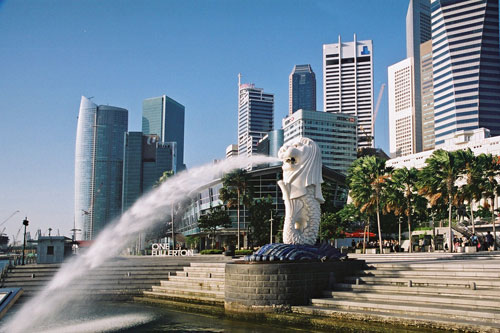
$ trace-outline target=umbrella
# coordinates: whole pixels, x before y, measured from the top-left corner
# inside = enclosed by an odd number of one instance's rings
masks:
[[[370,232],[363,232],[362,230],[358,230],[351,233],[346,233],[346,237],[357,238],[361,238],[365,235],[368,237],[376,237],[376,235],[374,233]]]

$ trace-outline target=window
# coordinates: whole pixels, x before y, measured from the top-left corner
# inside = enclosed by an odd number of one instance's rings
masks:
[[[47,255],[54,255],[54,246],[48,246],[47,249]]]

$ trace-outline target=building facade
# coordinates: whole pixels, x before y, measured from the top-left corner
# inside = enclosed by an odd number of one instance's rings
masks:
[[[169,171],[176,172],[177,161],[176,154],[176,142],[160,142],[158,135],[145,135],[141,132],[129,132],[125,134],[124,147],[123,181],[122,200],[122,211],[125,211],[132,206],[137,199],[144,193],[150,190],[157,182],[164,172]]]
[[[162,96],[143,100],[142,131],[144,135],[158,135],[160,143],[176,142],[177,150],[177,163],[176,170],[181,171],[185,169],[184,160],[184,141],[185,107],[168,96],[164,95]]]
[[[222,179],[217,179],[210,183],[200,187],[200,191],[193,194],[186,206],[182,217],[182,221],[176,222],[176,231],[186,236],[191,235],[198,235],[201,239],[201,249],[208,247],[211,243],[210,237],[209,233],[201,231],[197,224],[200,216],[207,213],[211,207],[216,207],[224,204],[219,197],[219,191],[222,187]],[[282,179],[282,169],[280,165],[267,168],[248,171],[250,179],[250,185],[253,189],[254,199],[271,198],[277,216],[274,216],[276,223],[274,228],[279,228],[278,221],[285,215],[285,208],[281,191],[277,183],[278,179]],[[323,167],[323,178],[325,182],[329,183],[329,188],[333,191],[332,195],[333,201],[328,203],[340,208],[346,203],[347,197],[347,189],[345,183],[345,176],[328,168]],[[236,244],[238,226],[237,211],[237,207],[233,206],[228,211],[231,221],[230,227],[219,230],[215,242],[217,247],[226,247],[230,244]],[[247,206],[240,205],[240,231],[241,243],[245,248],[248,244],[247,239],[251,223]]]
[[[274,94],[265,93],[263,89],[259,88],[255,88],[254,84],[239,84],[238,123],[238,155],[243,156],[251,156],[257,152],[257,144],[267,133],[273,130],[274,118]]]
[[[238,145],[236,144],[230,144],[226,149],[226,159],[227,159],[239,156],[238,155]]]
[[[455,132],[472,130],[482,127],[488,128],[493,136],[500,136],[500,67],[499,44],[499,21],[498,0],[471,0],[467,1],[453,0],[432,0],[431,4],[433,75],[434,97],[435,133],[436,147],[440,147],[448,136],[453,136]]]
[[[293,114],[283,119],[282,125],[284,132],[284,144],[298,137],[306,137],[315,141],[321,149],[323,165],[335,171],[343,174],[347,174],[348,169],[357,157],[356,117],[340,113],[332,113],[316,111],[302,110],[297,111]]]
[[[434,149],[435,145],[434,122],[434,103],[433,82],[432,59],[432,39],[421,44],[420,49],[420,67],[421,89],[420,87],[421,95],[421,108],[422,130],[422,150],[424,151]]]
[[[315,74],[312,69],[311,65],[307,64],[308,65],[295,65],[289,77],[289,115],[290,115],[299,109],[316,110],[316,79]]]
[[[416,109],[414,96],[415,92],[414,88],[414,62],[413,58],[408,58],[388,67],[388,85],[389,107],[389,129],[390,153],[391,157],[402,156],[422,151],[421,115]]]
[[[122,194],[123,150],[124,134],[128,128],[128,110],[121,108],[102,105],[98,106],[87,98],[82,96],[79,112],[77,129],[75,155],[75,229],[81,229],[81,236],[77,239],[92,240],[107,223],[121,214]]]
[[[422,109],[421,90],[422,85],[420,61],[421,57],[420,49],[421,44],[431,40],[431,23],[430,0],[410,0],[407,12],[406,21],[406,40],[407,58],[414,58],[414,74],[413,78],[414,102],[416,112],[421,118]],[[421,129],[417,128],[418,133],[421,134]]]
[[[373,45],[371,40],[358,41],[355,34],[353,42],[342,42],[341,37],[338,37],[338,43],[323,45],[323,72],[324,110],[327,112],[340,112],[357,117],[358,130],[357,128],[358,144],[358,148],[373,147],[374,124],[373,123]]]

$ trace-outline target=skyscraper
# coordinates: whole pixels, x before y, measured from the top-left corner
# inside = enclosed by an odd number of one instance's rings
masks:
[[[406,40],[407,58],[414,58],[414,65],[413,86],[414,92],[413,96],[415,109],[417,114],[421,115],[421,99],[420,56],[420,45],[425,42],[430,40],[431,38],[430,0],[410,0],[407,12],[406,21]],[[421,123],[416,123],[416,133],[421,133]],[[417,152],[421,151],[421,147],[417,147]]]
[[[328,112],[340,112],[357,116],[358,130],[357,128],[358,144],[358,148],[373,147],[373,51],[372,40],[358,41],[355,34],[353,42],[342,42],[340,35],[338,38],[338,43],[323,45],[323,70],[324,110]]]
[[[251,156],[257,152],[257,145],[260,139],[264,137],[269,132],[273,130],[274,118],[274,95],[267,93],[261,88],[255,88],[255,84],[241,84],[239,78],[239,82],[238,124],[238,155]]]
[[[421,145],[422,133],[419,132],[417,124],[421,123],[420,113],[416,112],[414,94],[414,62],[413,58],[408,58],[393,65],[388,67],[388,85],[389,107],[389,129],[390,153],[391,157],[397,157],[412,154],[421,151]]]
[[[294,68],[289,77],[289,115],[290,115],[299,109],[316,110],[316,78],[310,64],[306,65],[295,65]]]
[[[332,113],[317,111],[300,109],[293,114],[283,119],[284,141],[286,143],[297,137],[306,137],[315,141],[321,149],[323,165],[341,173],[346,174],[348,169],[357,157],[356,117],[340,113]]]
[[[94,239],[98,232],[103,229],[106,224],[121,213],[121,205],[123,158],[123,146],[124,134],[127,130],[128,124],[128,110],[116,107],[102,105],[98,106],[82,95],[78,119],[75,155],[75,227],[83,232],[80,239],[87,240]]]
[[[500,136],[500,66],[499,43],[499,12],[497,0],[471,0],[467,1],[451,0],[432,0],[431,4],[432,18],[432,41],[435,130],[435,137],[437,147],[445,142],[445,138],[460,130],[470,130],[482,127],[489,129],[492,136]]]
[[[432,64],[432,40],[430,40],[420,45],[420,67],[421,89],[421,108],[422,130],[422,151],[433,150],[435,146],[434,123],[434,100],[433,87]]]
[[[156,183],[165,171],[176,171],[176,142],[170,142],[160,143],[158,135],[145,135],[141,132],[129,132],[125,134],[124,147],[123,187],[122,206],[123,211],[127,210],[141,195],[151,189]]]
[[[173,142],[177,142],[177,171],[181,171],[185,169],[184,160],[184,134],[185,112],[185,107],[168,96],[164,95],[163,96],[146,99],[143,102],[142,131],[144,135],[158,135],[160,143]]]

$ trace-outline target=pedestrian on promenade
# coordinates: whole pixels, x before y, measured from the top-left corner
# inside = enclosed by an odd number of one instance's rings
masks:
[[[486,242],[488,250],[492,250],[494,244],[492,243],[494,242],[493,237],[490,232],[491,231],[487,231],[486,240]]]

